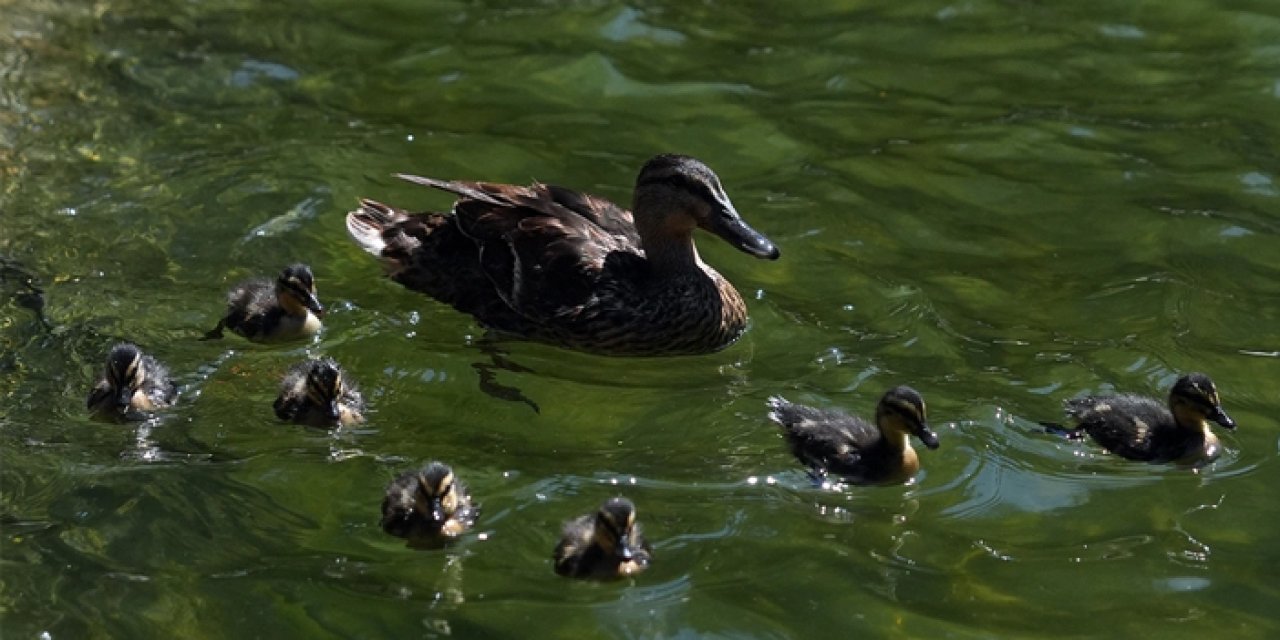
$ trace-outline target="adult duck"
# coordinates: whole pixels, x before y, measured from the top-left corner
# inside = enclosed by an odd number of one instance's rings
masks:
[[[751,256],[773,260],[779,257],[777,246],[742,220],[714,172],[703,163],[685,155],[659,155],[649,160],[637,175],[631,212],[601,198],[538,182],[530,186],[448,181],[398,174],[402,179],[458,195],[451,214],[412,213],[365,198],[347,217],[347,229],[357,244],[380,259],[392,280],[470,314],[493,330],[583,351],[611,355],[655,356],[706,353],[722,349],[738,339],[747,326],[747,306],[733,285],[699,258],[692,235],[696,227],[709,231]]]

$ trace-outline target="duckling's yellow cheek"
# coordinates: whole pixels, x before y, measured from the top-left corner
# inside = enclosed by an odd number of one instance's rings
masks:
[[[340,423],[344,426],[354,425],[363,422],[363,417],[358,413],[345,406],[340,407],[339,419]]]
[[[134,410],[145,411],[150,411],[156,409],[150,398],[141,390],[136,390],[130,400],[130,405]]]
[[[307,310],[307,316],[302,328],[302,332],[308,335],[312,335],[320,330],[322,323],[320,319],[314,314]]]
[[[627,561],[619,564],[618,570],[618,574],[622,576],[630,576],[638,573],[643,570],[644,566],[634,561]]]

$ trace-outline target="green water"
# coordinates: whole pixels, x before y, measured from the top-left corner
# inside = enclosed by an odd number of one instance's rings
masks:
[[[1057,2],[722,2],[476,2],[26,1],[0,1],[0,525],[0,632],[5,638],[488,637],[754,638],[1275,637],[1280,634],[1280,509],[1274,500],[1280,391],[1280,6],[1265,1]],[[553,181],[624,201],[643,159],[666,150],[696,155],[715,168],[745,219],[781,246],[781,261],[757,261],[705,236],[699,250],[748,298],[753,326],[737,345],[714,355],[675,359],[609,359],[513,341],[499,344],[512,368],[494,368],[472,320],[389,282],[345,234],[342,215],[362,195],[417,208],[447,208],[449,198],[393,180],[392,171],[512,182]],[[942,442],[912,486],[824,491],[812,486],[763,415],[768,395],[867,413],[884,389],[903,382],[923,392]],[[1036,432],[1036,420],[1057,419],[1063,397],[1119,389],[1162,395],[1180,371],[1210,372],[1240,430],[1223,436],[1227,454],[1201,473],[1129,463]],[[269,347],[195,339],[216,321],[228,285],[294,261],[311,263],[330,316],[316,343]],[[483,508],[476,532],[445,550],[414,551],[377,528],[382,488],[396,473],[435,457],[451,462]],[[599,585],[554,576],[549,558],[561,522],[620,492],[632,498],[655,548],[655,565],[634,580]],[[82,403],[108,345],[132,339],[171,365],[185,389],[177,408],[145,426],[91,423]],[[368,427],[335,433],[277,424],[270,407],[282,371],[307,354],[331,354],[361,383],[373,409]],[[482,378],[528,403],[483,392]],[[33,286],[43,289],[43,322],[34,310]]]

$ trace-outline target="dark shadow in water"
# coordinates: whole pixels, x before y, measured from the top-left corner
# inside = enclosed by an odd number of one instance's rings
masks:
[[[476,362],[471,365],[479,376],[478,385],[480,390],[490,396],[501,400],[526,404],[536,413],[540,413],[540,406],[527,396],[518,387],[503,385],[497,381],[497,371],[502,370],[520,373],[533,373],[533,370],[508,359],[506,352],[500,349],[492,337],[486,336],[475,345],[481,352],[489,357],[490,362]]]
[[[39,322],[46,331],[53,330],[44,312],[45,305],[44,290],[40,285],[38,277],[24,267],[21,263],[6,256],[0,256],[0,288],[20,306],[29,309],[34,312]]]

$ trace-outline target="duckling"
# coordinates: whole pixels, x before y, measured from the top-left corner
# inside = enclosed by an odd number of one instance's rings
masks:
[[[770,410],[768,417],[782,428],[792,452],[799,460],[810,466],[812,475],[817,479],[825,478],[828,473],[834,473],[855,484],[893,484],[906,482],[919,470],[919,458],[908,439],[908,435],[916,435],[931,451],[939,446],[937,435],[929,427],[926,420],[926,405],[921,395],[910,386],[898,386],[884,394],[877,406],[874,424],[841,412],[794,404],[777,395],[766,402]]]
[[[114,346],[107,356],[103,374],[91,391],[87,400],[88,409],[99,417],[112,418],[141,419],[142,413],[168,407],[175,401],[178,393],[176,384],[171,381],[167,367],[151,356],[143,353],[135,344],[121,343]]]
[[[465,486],[457,479],[449,466],[435,460],[420,470],[405,472],[388,485],[382,505],[381,527],[390,535],[412,539],[440,539],[453,538],[472,527],[479,515],[479,509],[473,506]]]
[[[1218,392],[1212,380],[1203,373],[1189,373],[1178,378],[1168,396],[1168,409],[1152,398],[1129,394],[1110,396],[1091,396],[1069,399],[1064,402],[1065,412],[1078,423],[1072,430],[1056,424],[1042,423],[1050,433],[1058,433],[1074,439],[1082,438],[1085,432],[1105,449],[1124,458],[1155,463],[1172,462],[1199,464],[1210,462],[1218,457],[1221,448],[1218,437],[1211,431],[1208,421],[1212,421],[1228,429],[1234,429],[1236,424],[1222,408]]]
[[[265,342],[290,340],[313,335],[320,330],[324,309],[318,300],[312,270],[305,263],[287,266],[274,282],[268,278],[256,278],[239,283],[227,293],[227,312],[214,329],[205,334],[204,340],[222,338],[224,327],[252,341]]]
[[[567,577],[603,579],[634,575],[646,569],[651,560],[652,552],[636,520],[635,508],[632,502],[621,496],[606,500],[595,514],[585,514],[565,524],[562,538],[554,550],[555,572]]]
[[[363,422],[365,405],[361,394],[354,384],[347,380],[337,362],[331,358],[326,357],[304,361],[293,366],[283,379],[280,393],[273,405],[276,415],[282,420],[319,427],[348,426]]]
[[[779,248],[745,222],[730,201],[715,173],[700,160],[670,153],[651,158],[640,170],[633,190],[633,212],[597,197],[542,183],[524,186],[478,182],[453,182],[402,174],[402,179],[457,195],[452,214],[412,213],[367,199],[347,216],[347,230],[356,244],[379,258],[391,279],[469,314],[497,332],[598,354],[639,356],[701,354],[723,349],[736,341],[747,327],[747,306],[732,284],[700,259],[692,237],[697,227],[713,233],[750,256],[771,260],[779,258]]]

